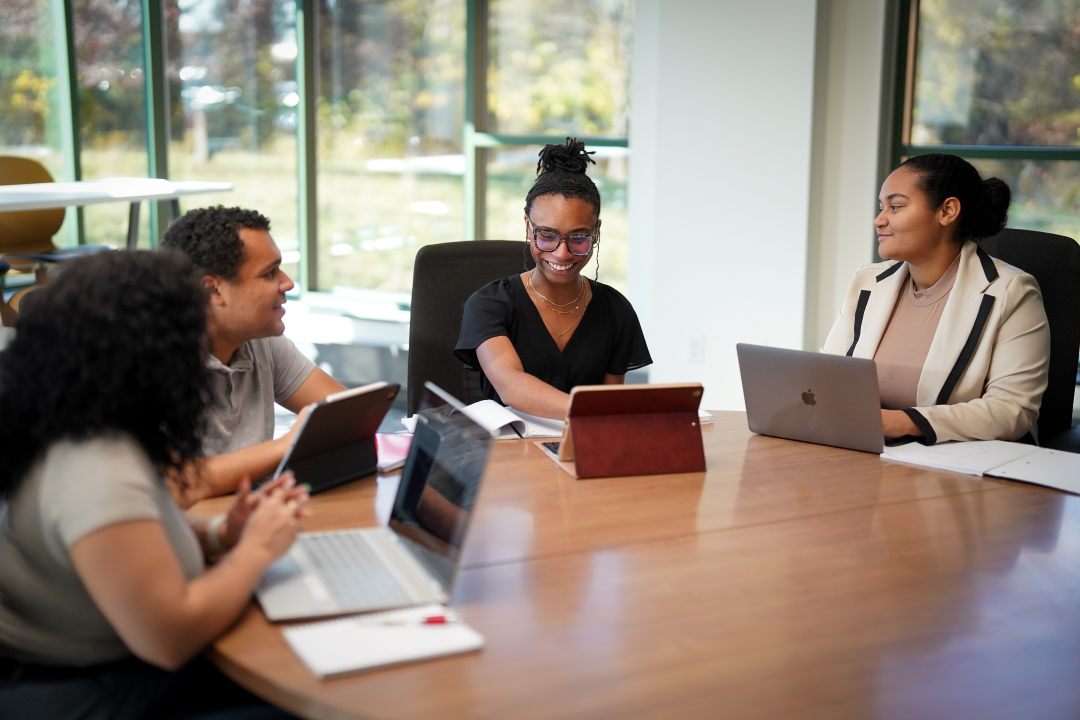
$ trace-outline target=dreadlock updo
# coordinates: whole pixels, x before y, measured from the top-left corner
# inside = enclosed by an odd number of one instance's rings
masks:
[[[968,161],[953,155],[932,153],[911,157],[899,166],[917,174],[916,187],[927,196],[930,207],[935,209],[941,206],[948,197],[955,197],[960,202],[961,208],[955,239],[960,242],[979,239],[995,235],[1006,226],[1011,198],[1011,191],[1005,182],[997,178],[982,179],[978,171]]]
[[[563,145],[551,144],[547,145],[540,151],[536,179],[526,198],[525,213],[528,215],[536,198],[547,195],[560,195],[566,198],[577,198],[585,201],[592,205],[599,217],[601,205],[600,194],[595,184],[586,174],[588,164],[596,162],[590,157],[592,152],[586,151],[584,142],[568,137]]]

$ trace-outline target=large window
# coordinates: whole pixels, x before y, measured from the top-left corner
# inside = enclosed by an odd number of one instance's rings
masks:
[[[576,135],[597,151],[595,175],[604,200],[604,250],[612,262],[600,268],[601,276],[625,288],[625,220],[632,0],[41,0],[6,0],[0,34],[0,148],[41,158],[59,180],[152,175],[183,180],[225,180],[235,184],[233,193],[190,198],[181,205],[224,203],[256,207],[269,215],[288,264],[308,291],[354,288],[399,295],[410,291],[412,258],[421,245],[448,240],[521,237],[520,209],[540,144]],[[83,242],[123,245],[127,208],[119,203],[87,207],[71,237]],[[153,247],[164,230],[164,219],[144,212],[139,242]]]
[[[296,77],[295,1],[227,2],[220,0],[167,0],[166,26],[170,111],[169,172],[176,179],[233,182],[233,192],[193,197],[190,202],[205,205],[220,204],[258,209],[270,218],[272,234],[283,253],[283,269],[293,278],[299,277],[300,239],[298,224],[297,125],[298,91]]]
[[[318,174],[318,288],[352,287],[405,295],[411,290],[413,258],[422,245],[462,239],[464,222],[462,135],[465,76],[465,0],[329,0],[321,6],[319,19]]]
[[[256,208],[269,217],[288,272],[298,284],[287,322],[288,333],[309,356],[347,383],[404,378],[413,259],[423,245],[456,240],[525,238],[522,211],[541,145],[573,135],[586,141],[598,164],[589,170],[602,193],[602,225],[598,278],[627,291],[628,90],[633,0],[5,0],[0,23],[0,151],[38,156],[61,181],[127,176],[232,182],[233,192],[182,198],[181,210],[218,203]],[[72,212],[58,242],[124,245],[129,206],[110,202]],[[140,246],[154,247],[165,228],[164,207],[140,214]]]
[[[908,70],[904,98],[903,132],[895,149],[896,160],[907,155],[939,151],[965,156],[985,174],[997,175],[1008,183],[1014,194],[1010,225],[1080,238],[1080,14],[1075,0],[918,0],[911,3],[909,17],[912,54],[905,58]]]
[[[481,119],[492,149],[486,153],[485,233],[487,238],[524,240],[523,208],[525,196],[535,177],[539,142],[562,142],[567,135],[586,138],[598,164],[588,170],[601,192],[603,221],[600,251],[585,272],[592,278],[599,262],[599,279],[627,292],[627,197],[630,47],[633,12],[632,0],[492,0],[488,9],[486,116]]]
[[[88,180],[112,177],[148,177],[148,161],[143,22],[141,4],[132,0],[72,0],[76,68],[77,109],[81,172],[81,179]],[[85,243],[125,246],[129,207],[122,203],[104,203],[83,208]],[[149,242],[149,216],[144,212],[140,217],[140,242],[145,248]]]

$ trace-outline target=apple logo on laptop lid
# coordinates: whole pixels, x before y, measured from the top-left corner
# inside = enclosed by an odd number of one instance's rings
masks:
[[[813,406],[816,405],[816,402],[814,394],[811,389],[809,389],[801,395],[803,403],[809,406]]]

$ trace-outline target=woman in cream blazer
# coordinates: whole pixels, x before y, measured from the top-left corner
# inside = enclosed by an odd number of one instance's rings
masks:
[[[875,221],[881,256],[892,260],[863,267],[853,276],[841,311],[821,352],[874,359],[904,288],[921,290],[932,287],[955,265],[955,278],[942,310],[918,380],[915,407],[881,411],[886,437],[914,436],[927,445],[950,440],[1016,440],[1029,433],[1036,438],[1036,422],[1043,393],[1046,389],[1049,358],[1049,331],[1038,284],[1032,276],[986,254],[971,240],[997,233],[1005,224],[1010,195],[1007,185],[995,178],[983,181],[969,163],[952,155],[914,156],[898,168],[883,184],[880,201],[883,208]]]

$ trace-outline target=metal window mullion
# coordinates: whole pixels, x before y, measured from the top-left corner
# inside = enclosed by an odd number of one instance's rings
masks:
[[[881,112],[878,164],[878,183],[880,184],[898,164],[903,154],[903,146],[908,141],[904,134],[905,119],[909,118],[913,93],[909,92],[908,83],[914,69],[914,50],[918,8],[918,0],[889,0],[886,5],[883,52]],[[876,208],[876,192],[873,203]],[[875,235],[872,244],[877,245]]]
[[[301,255],[299,278],[301,292],[318,290],[318,229],[317,180],[316,108],[318,97],[317,46],[318,16],[315,0],[296,0],[296,33],[298,49],[296,64],[296,75],[299,99],[297,121],[299,233]]]
[[[463,132],[463,152],[465,157],[464,200],[465,219],[464,226],[464,239],[469,240],[486,238],[486,213],[487,147],[480,141],[487,128],[487,84],[489,17],[489,0],[466,0],[466,58],[465,113]]]
[[[911,156],[932,153],[946,153],[973,159],[1022,160],[1047,161],[1080,161],[1080,147],[999,146],[940,144],[933,145],[903,145],[900,150],[904,155]]]
[[[164,0],[142,0],[142,5],[146,121],[147,133],[148,177],[168,179],[168,151],[169,129],[167,80],[165,66],[165,43]],[[166,229],[169,206],[168,201],[150,202],[150,243],[156,248]]]
[[[916,58],[919,0],[887,0],[886,6],[883,51],[886,55],[883,59],[879,146],[877,162],[878,184],[882,183],[903,158],[911,116],[914,93],[913,83]],[[867,242],[870,248],[871,258],[875,261],[881,261],[876,234],[871,228],[867,228]],[[875,192],[873,199],[868,202],[868,209],[872,210],[878,206]]]
[[[76,181],[82,180],[81,149],[78,128],[78,88],[72,0],[52,0],[51,11],[53,24],[59,119],[58,125],[66,178],[63,180]],[[68,226],[69,244],[83,244],[85,240],[83,211],[80,206],[67,209],[67,217],[75,219]]]

